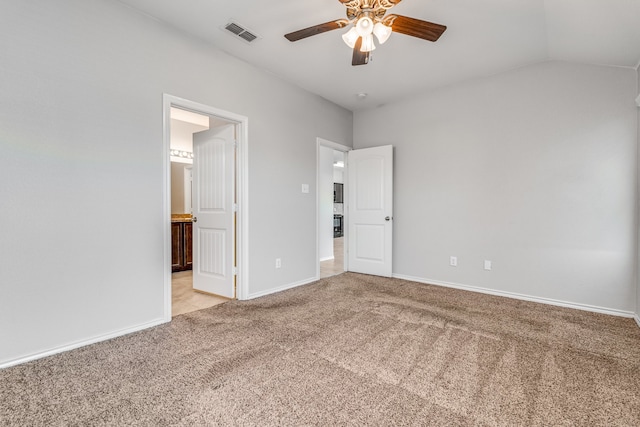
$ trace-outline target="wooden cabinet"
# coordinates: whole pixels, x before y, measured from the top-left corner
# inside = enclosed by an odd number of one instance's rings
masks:
[[[187,270],[192,270],[192,232],[193,226],[191,222],[184,222],[183,225],[183,232],[184,254],[184,265]]]
[[[171,225],[172,247],[172,271],[178,271],[182,270],[183,251],[182,236],[182,223],[178,222],[172,222]]]
[[[187,270],[192,270],[192,222],[171,222],[172,240],[172,272]]]

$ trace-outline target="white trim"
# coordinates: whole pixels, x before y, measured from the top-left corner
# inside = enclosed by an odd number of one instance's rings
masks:
[[[393,274],[392,277],[405,280],[445,287],[458,289],[486,294],[533,302],[549,305],[557,306],[610,315],[629,318],[634,317],[634,312],[601,307],[585,304],[574,303],[558,300],[548,298],[536,297],[523,294],[494,290],[486,288],[434,280],[397,274]]]
[[[638,326],[639,328],[640,326],[640,315],[635,313],[634,318]]]
[[[348,146],[318,137],[316,137],[318,146],[321,145],[332,149],[338,151],[347,152],[353,150],[353,148]]]
[[[334,258],[319,259],[320,247],[319,212],[320,203],[319,198],[319,192],[320,146],[347,153],[353,148],[318,137],[317,136],[316,141],[316,205],[315,209],[316,225],[316,249],[315,253],[316,267],[316,273],[315,280],[320,280],[320,262]],[[348,234],[343,221],[343,232],[345,249],[348,241]],[[348,207],[345,201],[343,205],[343,215],[347,216]],[[345,175],[345,185],[346,183],[346,173],[348,166],[347,158],[345,155],[345,163],[344,167]],[[344,271],[348,271],[347,258],[345,255],[344,260]],[[346,201],[346,191],[343,196]],[[346,189],[346,184],[344,188]]]
[[[167,94],[163,94],[163,141],[162,148],[163,170],[163,181],[162,204],[163,211],[162,215],[163,225],[163,261],[163,298],[164,302],[163,315],[164,322],[171,322],[171,272],[171,187],[171,166],[170,145],[171,101]]]
[[[97,336],[84,340],[78,341],[41,352],[35,353],[15,359],[0,363],[0,369],[2,369],[18,365],[71,350],[111,339],[126,335],[166,323],[165,319],[157,319],[157,320],[141,324],[136,326],[123,329],[109,333]]]
[[[330,256],[330,257],[321,258],[320,261],[321,262],[333,260],[336,258],[334,256]]]
[[[235,205],[237,226],[236,231],[238,245],[236,249],[237,263],[239,267],[236,283],[236,297],[240,300],[248,299],[249,291],[249,189],[248,146],[249,136],[248,132],[249,126],[248,121],[248,117],[243,117],[238,127],[237,143],[237,180],[236,207]]]
[[[237,189],[236,198],[238,207],[236,221],[236,231],[237,235],[236,246],[236,252],[238,271],[236,279],[236,298],[240,300],[247,299],[249,292],[249,269],[248,244],[249,240],[248,225],[248,123],[247,117],[174,96],[164,93],[163,98],[163,149],[164,173],[163,180],[164,184],[163,193],[164,249],[165,265],[164,278],[164,318],[167,322],[171,321],[171,262],[170,195],[170,127],[171,107],[173,106],[217,117],[232,123],[236,125],[237,149],[236,154],[237,158],[236,171]]]
[[[300,286],[312,283],[317,281],[318,279],[314,277],[303,280],[285,285],[276,288],[250,294],[248,296],[246,299],[252,299],[264,296],[294,288]]]

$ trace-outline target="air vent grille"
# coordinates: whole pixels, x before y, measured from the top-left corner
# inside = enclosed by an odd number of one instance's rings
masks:
[[[223,28],[249,44],[250,43],[260,38],[256,34],[250,31],[243,26],[235,22],[230,22]]]
[[[245,31],[237,35],[241,38],[247,41],[247,42],[251,42],[258,38],[257,37],[257,36],[250,32],[246,31]]]

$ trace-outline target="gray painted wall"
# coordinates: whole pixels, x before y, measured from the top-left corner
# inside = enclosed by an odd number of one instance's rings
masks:
[[[265,292],[316,276],[316,136],[351,146],[352,136],[352,113],[259,70],[115,2],[99,0],[24,1],[4,2],[0,19],[0,151],[0,219],[3,226],[0,255],[0,364],[161,320],[163,313],[163,213],[162,94],[166,93],[249,117],[249,218],[250,294]],[[282,257],[282,269],[275,271],[274,258]],[[311,193],[301,194],[301,183],[310,185]]]
[[[395,146],[394,274],[444,283],[458,284],[627,312],[636,311],[637,161],[637,112],[634,101],[637,82],[636,70],[629,69],[548,62],[446,88],[354,115],[354,148],[391,144]],[[493,271],[483,270],[483,260],[493,261]],[[458,267],[449,267],[449,256],[458,256]],[[370,123],[386,123],[374,127]]]
[[[636,276],[637,288],[636,297],[637,301],[636,306],[636,320],[640,323],[640,264],[636,271]],[[640,147],[640,106],[637,106],[637,112],[638,130],[637,134],[638,140],[638,147]],[[640,66],[637,70],[637,84],[636,91],[640,96]],[[640,165],[640,156],[638,162]],[[638,240],[640,243],[640,234]],[[639,178],[640,180],[640,173]]]

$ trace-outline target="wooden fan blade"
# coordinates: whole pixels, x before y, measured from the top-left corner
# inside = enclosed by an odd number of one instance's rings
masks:
[[[415,37],[434,42],[437,41],[447,28],[446,26],[400,15],[388,15],[384,21],[386,25],[391,26],[392,31]]]
[[[369,52],[361,52],[360,50],[362,43],[362,37],[359,37],[354,46],[353,52],[352,63],[353,66],[362,65],[366,65],[369,61]]]
[[[349,21],[342,19],[332,21],[317,25],[307,28],[290,33],[286,34],[285,38],[292,42],[300,40],[308,37],[326,32],[347,26],[349,23]]]

